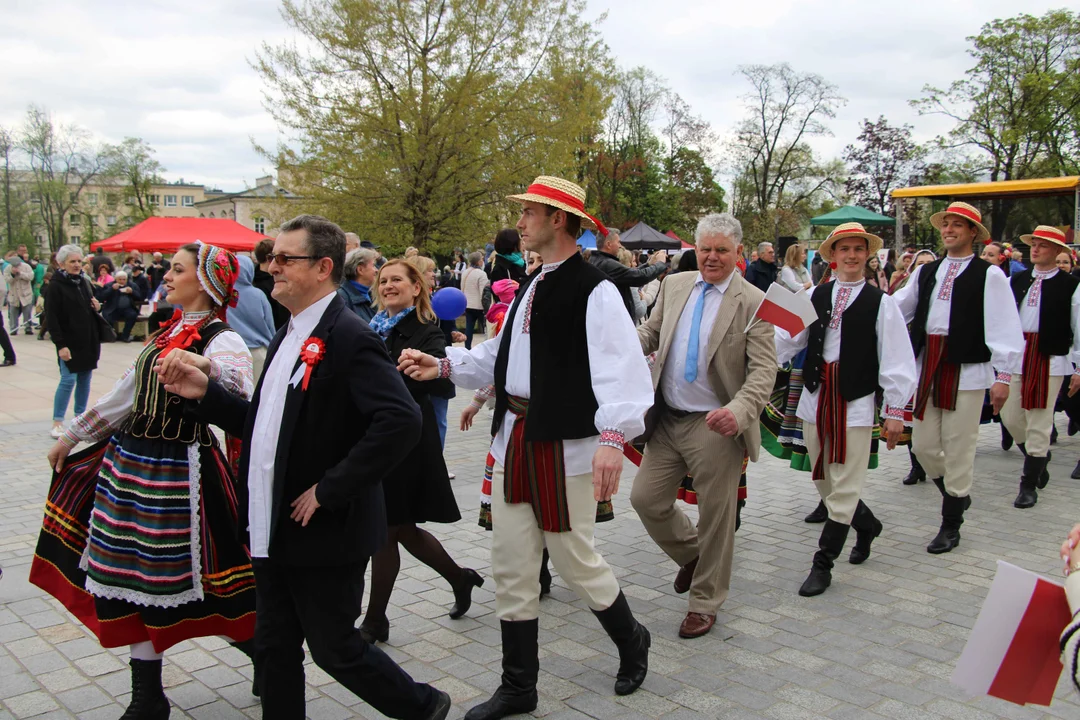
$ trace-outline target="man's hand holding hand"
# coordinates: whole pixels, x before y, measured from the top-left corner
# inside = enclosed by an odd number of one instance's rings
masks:
[[[1009,395],[1010,386],[1002,382],[995,382],[990,389],[990,399],[994,415],[998,415],[1001,409],[1005,403]]]
[[[903,430],[903,422],[895,419],[888,419],[884,421],[883,428],[887,443],[887,449],[892,451],[895,447]]]
[[[158,359],[154,369],[163,385],[167,391],[185,398],[196,400],[200,400],[205,396],[209,382],[209,360],[199,355],[192,354],[185,351],[173,350],[167,357]]]
[[[414,380],[421,381],[428,381],[437,379],[439,374],[438,359],[414,349],[404,349],[400,356],[398,363],[398,370]]]
[[[460,421],[460,430],[464,432],[470,429],[473,423],[473,420],[481,408],[471,404],[462,410]]]
[[[728,437],[734,437],[739,431],[738,424],[733,412],[726,408],[720,408],[709,412],[706,417],[706,422],[709,429],[722,435]]]
[[[610,500],[618,491],[623,463],[623,453],[617,448],[607,445],[600,445],[595,452],[592,464],[594,492],[594,499],[598,502]]]

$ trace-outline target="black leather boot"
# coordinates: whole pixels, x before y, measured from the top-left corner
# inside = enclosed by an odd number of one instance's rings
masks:
[[[1050,444],[1053,445],[1057,444],[1058,438],[1058,431],[1055,423],[1052,427],[1050,437]]]
[[[828,515],[828,511],[823,501],[819,501],[817,507],[809,514],[804,518],[804,522],[813,524],[826,522]]]
[[[849,531],[850,526],[828,519],[825,523],[819,541],[819,550],[815,553],[810,574],[798,591],[799,596],[809,597],[819,595],[825,591],[831,584],[831,570],[835,561],[841,553]]]
[[[643,682],[647,674],[649,650],[651,643],[651,636],[648,630],[635,619],[622,591],[608,609],[600,611],[592,611],[619,650],[620,664],[615,685],[616,695],[627,695],[633,693]]]
[[[538,650],[538,619],[523,621],[501,621],[503,656],[502,683],[490,699],[470,709],[465,716],[466,720],[498,720],[509,715],[529,713],[536,709],[538,702],[536,687],[539,667]]]
[[[736,515],[735,526],[735,532],[738,532],[741,526],[741,512],[746,503],[746,499],[741,499],[737,501]]]
[[[1001,444],[1002,450],[1007,451],[1013,446],[1014,442],[1013,438],[1003,422],[1000,426],[1001,432]]]
[[[910,444],[908,449],[911,465],[911,469],[908,475],[902,481],[904,485],[914,485],[919,482],[923,482],[927,479],[925,470],[923,469],[916,456],[912,451]]]
[[[474,570],[466,568],[461,571],[461,577],[453,587],[453,591],[455,598],[455,603],[449,614],[450,619],[457,619],[465,615],[471,607],[472,600],[471,593],[474,587],[481,587],[484,579]]]
[[[943,477],[932,478],[932,481],[939,490],[943,498],[949,496],[945,489]]]
[[[1048,483],[1050,478],[1048,466],[1052,458],[1052,452],[1048,450],[1038,478],[1037,485],[1038,489],[1044,489]]]
[[[1080,479],[1080,460],[1078,460],[1073,472],[1071,473],[1070,477],[1073,479]]]
[[[1014,508],[1024,509],[1033,507],[1037,502],[1038,496],[1036,488],[1047,459],[1029,456],[1025,456],[1023,470],[1021,475],[1019,492],[1014,502]]]
[[[540,597],[550,594],[552,581],[552,576],[549,567],[549,554],[546,546],[543,551],[542,562],[539,575],[540,591]]]
[[[132,691],[130,704],[119,720],[167,720],[170,715],[170,704],[164,693],[162,683],[162,660],[138,660],[133,658],[129,661],[132,679]]]
[[[883,527],[881,522],[877,519],[866,505],[860,499],[853,517],[851,526],[857,531],[857,541],[849,556],[849,563],[854,564],[861,564],[869,558],[872,541],[881,534]]]
[[[958,546],[960,538],[959,530],[964,520],[964,512],[971,506],[971,500],[969,496],[960,498],[945,494],[942,501],[942,523],[938,534],[927,547],[927,552],[933,554],[940,554],[948,552]]]

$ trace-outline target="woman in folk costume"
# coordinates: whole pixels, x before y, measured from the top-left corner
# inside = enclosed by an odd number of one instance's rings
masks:
[[[235,481],[225,455],[210,428],[185,416],[182,399],[164,390],[153,370],[156,360],[179,348],[210,358],[212,376],[232,393],[247,398],[253,391],[252,361],[243,339],[224,322],[227,307],[234,302],[238,263],[233,253],[209,245],[192,243],[178,250],[164,279],[170,304],[185,308],[150,339],[129,370],[92,408],[75,419],[47,456],[54,473],[30,580],[62,602],[107,648],[131,646],[132,698],[121,720],[157,720],[169,717],[170,707],[161,683],[162,655],[170,646],[194,637],[225,635],[247,653],[255,624],[254,578],[247,551],[238,538]],[[69,457],[69,452],[80,442],[92,443],[92,448]]]

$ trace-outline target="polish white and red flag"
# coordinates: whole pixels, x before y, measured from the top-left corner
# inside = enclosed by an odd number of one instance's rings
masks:
[[[803,291],[794,294],[778,283],[772,283],[755,313],[755,318],[772,324],[785,330],[793,337],[817,320],[817,313],[807,292]]]
[[[1063,586],[1004,561],[998,561],[997,573],[951,679],[953,683],[973,694],[985,694],[1018,704],[1050,705],[1063,668],[1060,658],[1059,636],[1072,618]]]

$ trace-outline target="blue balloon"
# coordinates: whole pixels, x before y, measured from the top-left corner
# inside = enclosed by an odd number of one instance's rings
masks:
[[[466,296],[460,289],[452,287],[446,287],[437,291],[432,297],[432,307],[437,317],[441,320],[455,320],[465,312],[467,304]]]

